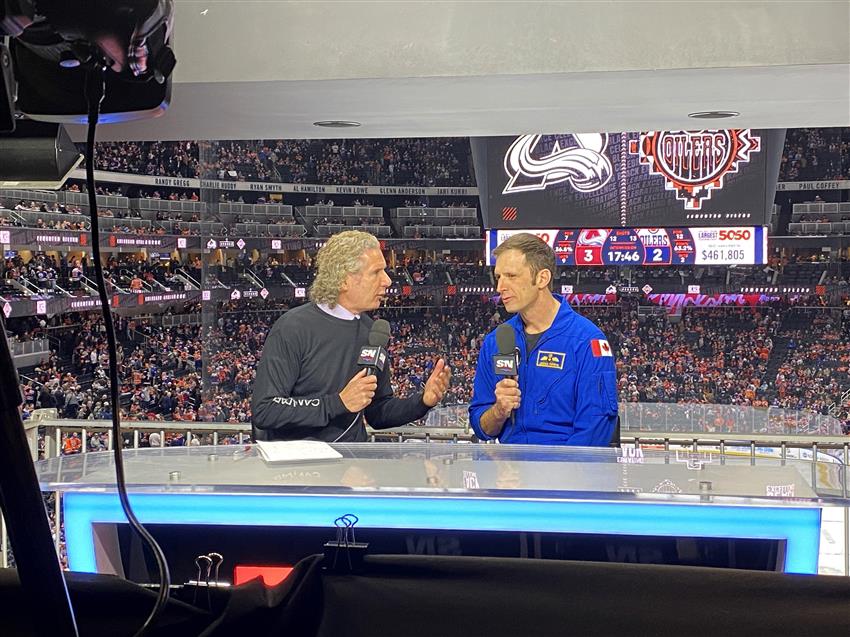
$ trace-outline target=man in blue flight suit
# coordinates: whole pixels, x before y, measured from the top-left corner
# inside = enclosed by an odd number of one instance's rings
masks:
[[[471,426],[481,440],[498,439],[503,443],[549,444],[587,446],[607,446],[614,436],[617,425],[617,390],[613,352],[601,330],[588,319],[574,312],[567,300],[551,293],[555,271],[555,253],[546,243],[534,235],[524,233],[510,237],[495,250],[497,290],[506,309],[516,315],[505,323],[514,329],[519,361],[517,378],[496,376],[494,358],[498,353],[495,329],[486,336],[480,351],[469,410]]]

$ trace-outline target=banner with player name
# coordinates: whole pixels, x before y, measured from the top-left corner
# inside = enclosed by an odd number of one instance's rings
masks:
[[[760,226],[750,227],[611,228],[560,229],[490,229],[485,233],[488,265],[495,265],[493,250],[510,237],[519,233],[531,233],[541,238],[555,251],[557,266],[655,266],[678,265],[750,265],[766,263],[768,229]]]
[[[784,182],[778,182],[776,190],[785,192],[794,191],[814,191],[837,190],[850,190],[850,180],[833,180],[829,181],[806,181]]]
[[[784,130],[714,129],[700,130],[649,131],[629,133],[586,133],[478,138],[471,139],[476,178],[480,190],[484,226],[489,228],[614,227],[649,227],[767,225],[772,210],[785,134]]]
[[[97,181],[127,184],[133,184],[165,188],[210,189],[232,191],[247,191],[267,193],[294,193],[344,195],[427,196],[478,196],[479,190],[475,187],[429,187],[407,186],[361,186],[339,185],[295,184],[188,178],[138,175],[95,170],[95,177]],[[85,179],[85,170],[77,169],[70,174],[72,179]]]

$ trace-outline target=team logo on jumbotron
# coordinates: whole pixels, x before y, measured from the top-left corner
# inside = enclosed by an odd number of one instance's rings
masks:
[[[608,145],[608,134],[586,134],[573,134],[574,145],[562,146],[562,136],[550,137],[542,141],[543,135],[525,135],[517,137],[506,153],[503,161],[505,171],[509,179],[502,194],[539,190],[567,181],[575,190],[582,192],[593,192],[605,186],[611,178],[613,171],[611,162],[605,153]]]
[[[609,233],[607,229],[584,229],[580,231],[578,238],[578,245],[583,246],[597,246],[602,247],[607,239]]]
[[[751,154],[761,149],[760,138],[751,134],[749,129],[735,130],[657,131],[641,133],[638,140],[630,140],[629,149],[632,154],[638,154],[640,163],[649,166],[650,174],[664,176],[666,189],[675,191],[678,199],[684,201],[685,210],[700,210],[703,202],[711,198],[712,190],[722,189],[725,175],[738,172],[740,164],[749,162]]]

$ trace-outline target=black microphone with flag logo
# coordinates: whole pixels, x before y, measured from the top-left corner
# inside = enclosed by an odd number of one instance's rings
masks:
[[[390,336],[390,326],[387,320],[379,319],[374,321],[369,334],[369,345],[363,346],[360,351],[358,358],[357,366],[367,368],[367,375],[373,375],[383,371],[388,357],[386,349]]]

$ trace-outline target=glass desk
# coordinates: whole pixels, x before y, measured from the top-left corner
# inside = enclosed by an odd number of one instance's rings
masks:
[[[763,460],[753,467],[749,459],[690,452],[410,442],[335,444],[343,459],[280,465],[264,463],[253,446],[184,447],[129,450],[124,452],[128,488],[135,513],[164,545],[173,546],[171,557],[193,569],[195,555],[215,550],[240,562],[291,561],[321,550],[323,540],[334,539],[334,519],[349,512],[358,516],[357,539],[374,543],[373,552],[510,555],[567,559],[602,559],[674,562],[689,554],[686,563],[774,569],[797,573],[816,573],[822,508],[830,503],[813,489],[811,464],[794,460]],[[114,486],[114,469],[111,451],[48,459],[36,464],[42,490],[62,492],[67,551],[72,571],[126,573],[133,550]],[[844,466],[818,466],[818,492],[841,493]],[[720,565],[717,555],[741,553]]]

